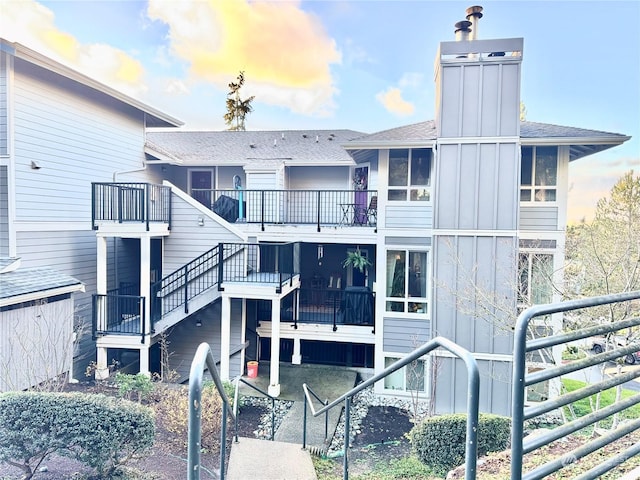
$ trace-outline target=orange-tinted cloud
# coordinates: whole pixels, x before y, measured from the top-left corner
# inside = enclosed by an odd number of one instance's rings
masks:
[[[242,70],[246,74],[245,95],[256,95],[258,101],[287,107],[297,113],[316,114],[331,110],[336,89],[331,75],[330,64],[341,62],[341,55],[332,39],[328,36],[319,20],[313,15],[301,9],[299,2],[248,2],[244,0],[210,0],[206,2],[169,2],[161,0],[149,0],[148,17],[168,24],[172,53],[189,62],[191,77],[213,83],[224,89]]]
[[[402,98],[402,92],[399,88],[393,87],[389,87],[386,91],[380,92],[376,95],[376,99],[390,112],[400,116],[408,116],[414,113],[416,107],[411,103]]]
[[[56,28],[54,15],[51,10],[32,0],[17,0],[15,1],[4,1],[2,7],[2,36],[10,41],[22,44],[71,67],[118,90],[133,96],[145,91],[143,67],[137,60],[120,50],[104,44],[81,45],[73,36]]]

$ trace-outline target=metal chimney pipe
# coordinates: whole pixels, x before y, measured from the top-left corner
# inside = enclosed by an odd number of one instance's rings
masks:
[[[482,10],[483,12],[483,7],[479,6],[472,6],[466,9],[466,19],[471,22],[472,26],[471,27],[471,32],[468,40],[474,40],[478,39],[478,27],[479,19],[483,17]]]
[[[456,41],[465,41],[469,40],[471,22],[466,20],[464,21],[460,21],[455,24],[455,29]]]

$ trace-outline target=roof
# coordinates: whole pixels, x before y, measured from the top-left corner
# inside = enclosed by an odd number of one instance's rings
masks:
[[[87,76],[33,50],[25,46],[18,43],[12,43],[0,37],[0,51],[4,51],[17,58],[33,64],[88,87],[94,90],[104,94],[136,109],[145,114],[145,125],[148,127],[175,127],[183,125],[183,122],[120,92]]]
[[[0,307],[25,302],[78,291],[84,291],[84,286],[82,282],[68,275],[60,273],[48,267],[34,267],[32,268],[21,268],[5,273],[0,274]]]
[[[226,165],[242,166],[261,165],[268,163],[283,163],[287,165],[352,165],[354,161],[343,146],[348,141],[366,134],[350,130],[279,130],[277,131],[148,131],[145,148],[150,163],[171,163],[189,166]]]
[[[522,145],[570,145],[570,161],[622,144],[631,137],[621,134],[580,128],[526,121],[520,123],[520,136]],[[345,148],[349,149],[380,148],[392,146],[405,147],[418,146],[424,146],[435,143],[437,137],[437,133],[434,120],[399,127],[375,133],[347,142]]]

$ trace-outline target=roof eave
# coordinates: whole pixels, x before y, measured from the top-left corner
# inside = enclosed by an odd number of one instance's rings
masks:
[[[0,298],[0,307],[2,307],[33,301],[65,294],[77,292],[85,292],[85,287],[83,283],[74,284],[50,289],[46,289],[13,296],[5,298]]]
[[[380,149],[397,148],[432,147],[436,144],[436,139],[430,139],[428,140],[413,140],[391,141],[385,141],[357,142],[353,142],[342,144],[342,147],[348,150],[369,150]]]

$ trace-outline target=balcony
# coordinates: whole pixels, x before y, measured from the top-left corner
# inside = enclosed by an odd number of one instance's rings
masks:
[[[354,190],[223,190],[193,189],[191,194],[194,198],[230,223],[243,223],[260,224],[263,231],[266,225],[316,225],[318,233],[322,226],[356,227],[377,227],[377,191],[371,190],[360,191]]]
[[[92,183],[92,229],[97,230],[102,224],[141,224],[149,231],[151,223],[167,224],[170,229],[171,217],[171,187],[146,183]]]

